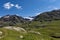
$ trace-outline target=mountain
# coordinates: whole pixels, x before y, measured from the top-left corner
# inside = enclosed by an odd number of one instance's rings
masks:
[[[6,15],[0,18],[0,22],[2,22],[6,24],[7,23],[12,25],[13,24],[20,23],[24,23],[25,21],[25,19],[23,17],[15,15]]]
[[[16,22],[23,22],[24,20],[24,18],[20,16],[14,15],[7,15],[2,17],[1,16],[1,20],[5,22],[9,21]]]
[[[54,10],[49,12],[45,12],[40,14],[34,17],[27,17],[27,18],[25,17],[25,18],[21,17],[21,16],[17,16],[17,15],[6,15],[0,18],[0,38],[1,40],[60,40],[60,31],[59,31],[60,30],[60,10]],[[51,21],[51,22],[42,22],[42,21]],[[30,20],[32,18],[34,19],[30,21],[27,21]],[[54,21],[54,20],[58,20],[58,21]],[[26,19],[25,19],[26,18]],[[40,22],[39,22],[40,21]],[[42,23],[41,22],[42,22]]]
[[[38,15],[34,17],[26,17],[24,18],[20,16],[14,15],[6,15],[0,18],[0,27],[1,25],[1,24],[8,25],[16,25],[18,22],[19,24],[23,23],[21,24],[26,23],[30,21],[32,22],[33,21],[38,21],[42,22],[45,21],[49,21],[60,20],[60,10],[54,10],[52,11],[41,13]]]
[[[34,21],[41,21],[39,22],[45,21],[49,21],[56,20],[60,20],[60,8],[59,10],[55,10],[47,12],[42,13],[36,16],[35,15]]]

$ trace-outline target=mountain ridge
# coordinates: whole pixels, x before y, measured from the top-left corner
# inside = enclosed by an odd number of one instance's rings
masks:
[[[6,23],[10,25],[11,24],[11,25],[14,24],[14,25],[18,23],[22,23],[22,24],[27,22],[40,21],[40,22],[44,22],[44,21],[54,21],[54,20],[60,20],[60,10],[52,10],[52,11],[44,12],[34,17],[28,17],[28,18],[24,18],[20,16],[17,16],[17,15],[5,15],[5,16],[3,16],[0,18],[0,24],[4,24],[4,23],[6,24]],[[30,20],[31,18],[34,18],[32,20]],[[30,19],[29,18],[30,18]],[[1,23],[2,22],[2,23]]]
[[[35,15],[34,21],[49,21],[56,20],[60,20],[60,10],[53,10],[51,11],[42,13],[36,16]]]

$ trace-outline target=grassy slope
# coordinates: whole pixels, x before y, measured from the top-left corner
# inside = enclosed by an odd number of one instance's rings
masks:
[[[52,38],[51,36],[52,34],[56,34],[57,32],[57,35],[60,35],[60,21],[53,21],[51,22],[44,22],[41,24],[37,23],[39,24],[36,23],[38,25],[46,24],[46,27],[42,28],[43,27],[38,28],[34,28],[30,29],[41,33],[41,35],[35,34],[36,33],[31,33],[27,32],[29,33],[24,33],[18,32],[14,30],[9,30],[2,28],[0,28],[1,31],[3,31],[3,36],[6,36],[1,39],[0,40],[60,40],[60,39],[56,38]],[[25,37],[22,39],[18,36],[23,35]],[[34,23],[32,23],[32,25],[36,24]]]

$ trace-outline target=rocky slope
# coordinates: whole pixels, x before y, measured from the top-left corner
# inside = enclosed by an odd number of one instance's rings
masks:
[[[25,19],[23,17],[15,15],[6,15],[0,18],[0,25],[5,23],[5,25],[13,25],[17,23],[24,23],[25,21]]]
[[[60,20],[60,10],[52,10],[54,11],[45,12],[38,15],[34,18],[34,21],[42,21],[40,22],[45,21],[49,21],[56,20]]]
[[[9,21],[16,22],[23,22],[24,20],[25,19],[20,16],[14,15],[7,15],[2,17],[1,16],[1,20],[5,22]]]

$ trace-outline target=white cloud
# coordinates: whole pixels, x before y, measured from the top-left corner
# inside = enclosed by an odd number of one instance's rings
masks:
[[[14,6],[14,4],[9,4],[12,6]]]
[[[21,9],[22,7],[23,6],[19,6],[17,3],[15,6],[17,9]]]
[[[15,5],[10,3],[10,2],[8,2],[4,4],[4,8],[9,9],[13,7]]]
[[[7,9],[9,9],[13,7],[17,7],[15,8],[20,9],[23,7],[18,5],[20,4],[13,4],[10,2],[8,2],[4,4],[3,7]]]

